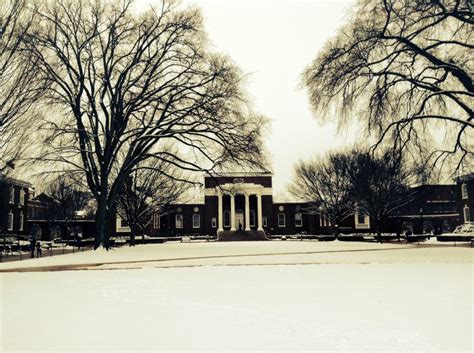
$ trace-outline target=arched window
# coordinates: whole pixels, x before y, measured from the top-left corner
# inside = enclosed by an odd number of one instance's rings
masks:
[[[255,212],[254,210],[250,210],[250,215],[249,213],[250,219],[250,227],[255,227]]]
[[[177,229],[182,229],[183,227],[183,215],[181,214],[176,214],[175,222],[176,220],[175,227]]]
[[[224,223],[224,227],[230,227],[230,211],[227,210],[223,212]]]
[[[200,214],[193,214],[193,228],[200,228]]]
[[[302,227],[303,225],[303,219],[302,214],[301,212],[297,212],[296,214],[295,212],[295,227]]]

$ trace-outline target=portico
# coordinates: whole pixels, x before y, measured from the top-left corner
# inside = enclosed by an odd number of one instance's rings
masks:
[[[209,212],[214,215],[217,234],[220,240],[240,240],[265,239],[265,226],[267,219],[272,196],[271,175],[262,173],[239,175],[228,173],[230,174],[215,176],[210,176],[206,178],[205,196],[208,203],[210,205]]]
[[[224,231],[224,216],[223,197],[227,194],[230,198],[230,231],[235,231],[240,230],[236,221],[236,205],[235,199],[237,195],[244,195],[244,231],[251,231],[250,210],[250,197],[256,197],[257,203],[257,231],[263,231],[262,200],[262,191],[263,187],[255,187],[255,185],[250,185],[242,184],[239,189],[222,187],[215,190],[218,198],[218,232]]]

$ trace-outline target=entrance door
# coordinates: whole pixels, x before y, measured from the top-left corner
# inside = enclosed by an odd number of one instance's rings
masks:
[[[244,214],[242,210],[236,210],[236,229],[239,230],[243,230],[245,229],[244,224]]]

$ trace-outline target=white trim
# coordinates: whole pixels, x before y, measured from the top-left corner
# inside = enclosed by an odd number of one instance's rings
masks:
[[[357,210],[354,214],[355,220],[355,228],[358,229],[370,229],[370,218],[368,214],[364,213],[364,223],[359,223],[359,213]]]
[[[131,228],[128,226],[122,226],[122,218],[118,215],[117,214],[116,221],[116,232],[119,233],[126,233],[131,232]]]
[[[283,228],[286,227],[286,217],[285,213],[281,212],[280,211],[277,215],[277,225],[279,228]],[[280,223],[280,216],[283,216],[283,223],[281,226]]]
[[[235,194],[244,195],[246,194],[251,195],[255,195],[260,194],[265,196],[269,196],[273,195],[273,191],[272,187],[264,187],[263,185],[251,183],[247,183],[235,184],[228,183],[212,188],[206,188],[204,191],[205,196],[217,196],[220,192],[224,195],[232,194],[237,195]]]
[[[255,176],[264,177],[272,177],[273,175],[271,172],[267,171],[258,172],[254,172],[248,171],[250,172],[232,172],[212,173],[211,174],[207,173],[206,172],[205,177],[211,178],[228,177],[257,177]]]

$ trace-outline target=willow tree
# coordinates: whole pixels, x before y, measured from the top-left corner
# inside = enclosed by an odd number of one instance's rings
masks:
[[[338,123],[345,125],[352,117],[358,117],[376,137],[375,141],[394,141],[397,148],[417,147],[430,151],[434,162],[449,160],[456,162],[457,168],[467,167],[473,162],[474,152],[474,88],[472,77],[474,70],[474,21],[472,0],[359,0],[352,18],[325,46],[314,61],[304,72],[303,82],[308,90],[311,104],[318,118],[332,120],[336,111]],[[445,141],[446,143],[431,144],[431,141]]]
[[[82,173],[97,202],[96,220],[97,226],[95,247],[109,247],[109,228],[117,197],[131,174],[139,170],[145,161],[154,159],[163,161],[184,170],[196,171],[211,170],[228,161],[258,163],[260,152],[260,133],[264,119],[251,113],[241,88],[243,75],[228,58],[208,51],[200,12],[194,8],[184,8],[174,1],[159,1],[158,6],[141,13],[136,12],[131,1],[110,1],[52,0],[44,4],[37,14],[38,21],[29,42],[32,56],[38,61],[43,78],[48,85],[47,98],[61,113],[57,116],[51,116],[43,126],[45,137],[45,147],[40,157],[43,161],[64,164],[68,172]],[[171,153],[161,146],[174,145],[180,153]]]

